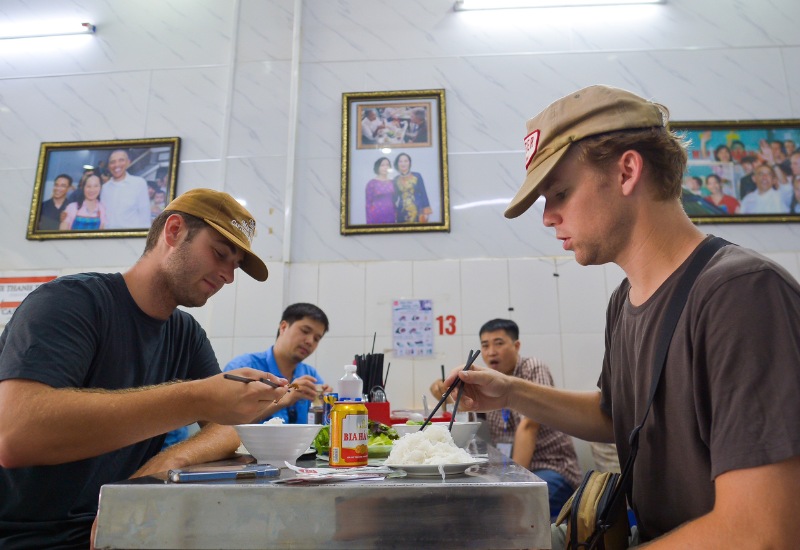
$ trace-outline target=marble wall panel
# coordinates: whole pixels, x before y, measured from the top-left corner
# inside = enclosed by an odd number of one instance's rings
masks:
[[[242,62],[273,60],[289,60],[292,56],[292,43],[294,19],[294,0],[240,0],[237,35],[237,61]]]
[[[287,143],[289,134],[289,87],[290,63],[286,61],[260,61],[237,64],[235,73],[232,94],[232,104],[230,112],[230,139],[227,154],[231,156],[286,156],[288,149]]]
[[[195,160],[218,159],[222,156],[228,91],[226,83],[228,69],[221,67],[153,71],[151,76],[147,106],[146,122],[143,135],[149,137],[166,137],[177,136],[182,138],[180,156],[183,161]]]
[[[0,5],[0,22],[14,26],[34,21],[48,21],[59,18],[93,22],[98,31],[92,36],[73,36],[50,39],[28,39],[21,49],[18,41],[5,41],[4,48],[9,48],[0,57],[0,78],[25,76],[64,75],[92,72],[134,71],[206,65],[221,65],[227,63],[236,27],[234,16],[235,3],[219,0],[175,1],[143,0],[136,2],[117,2],[110,0],[75,1],[9,0]]]

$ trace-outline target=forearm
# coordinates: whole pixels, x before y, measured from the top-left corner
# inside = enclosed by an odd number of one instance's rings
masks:
[[[613,428],[610,417],[604,414],[600,408],[600,391],[570,391],[534,383],[523,379],[514,378],[508,400],[509,407],[538,423],[543,424],[578,438],[590,441],[613,442]]]
[[[0,383],[0,461],[5,467],[55,464],[79,460],[111,451],[189,424],[199,419],[203,401],[194,389],[194,382],[161,385],[139,390],[106,392],[68,389],[54,389],[45,385],[25,380],[7,380]]]
[[[139,477],[165,471],[172,469],[224,459],[231,456],[241,443],[234,427],[215,424],[207,424],[192,437],[168,448],[154,457],[138,470],[132,477]]]
[[[526,468],[530,467],[535,450],[539,425],[525,418],[515,432],[514,442],[512,452],[512,460],[517,463]]]

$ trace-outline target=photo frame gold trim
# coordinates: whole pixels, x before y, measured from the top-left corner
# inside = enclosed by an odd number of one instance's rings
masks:
[[[26,237],[30,240],[126,237],[146,237],[153,217],[163,208],[161,198],[164,194],[163,206],[167,205],[175,196],[180,150],[180,137],[72,142],[46,142],[41,144]],[[103,205],[103,190],[105,186],[118,181],[135,190],[134,194],[114,192],[115,197]],[[93,203],[90,211],[83,209],[85,195]],[[92,175],[98,176],[100,187],[99,197],[93,197],[98,181]],[[140,199],[138,192],[141,188],[146,197]],[[83,193],[84,186],[88,180],[87,193]],[[61,196],[66,183],[67,193]],[[55,180],[60,180],[56,191]],[[147,200],[147,212],[143,212]]]
[[[755,223],[800,222],[800,119],[780,120],[670,122],[669,127],[690,140],[687,171],[684,178],[682,201],[686,212],[695,223]],[[713,198],[708,185],[715,189]],[[715,191],[718,185],[723,194]]]
[[[342,100],[342,141],[340,233],[344,235],[439,231],[449,232],[450,226],[445,93],[443,89],[344,93]]]

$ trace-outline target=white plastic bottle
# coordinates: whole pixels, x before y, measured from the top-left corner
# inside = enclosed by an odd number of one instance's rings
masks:
[[[341,400],[349,399],[353,400],[362,398],[363,384],[362,380],[356,373],[356,365],[349,364],[344,366],[345,374],[338,380],[338,399]]]

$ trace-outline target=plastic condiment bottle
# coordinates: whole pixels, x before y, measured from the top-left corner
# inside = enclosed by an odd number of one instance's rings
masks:
[[[356,373],[356,365],[349,364],[344,366],[345,374],[338,380],[338,400],[352,399],[351,400],[363,398],[363,381]]]

